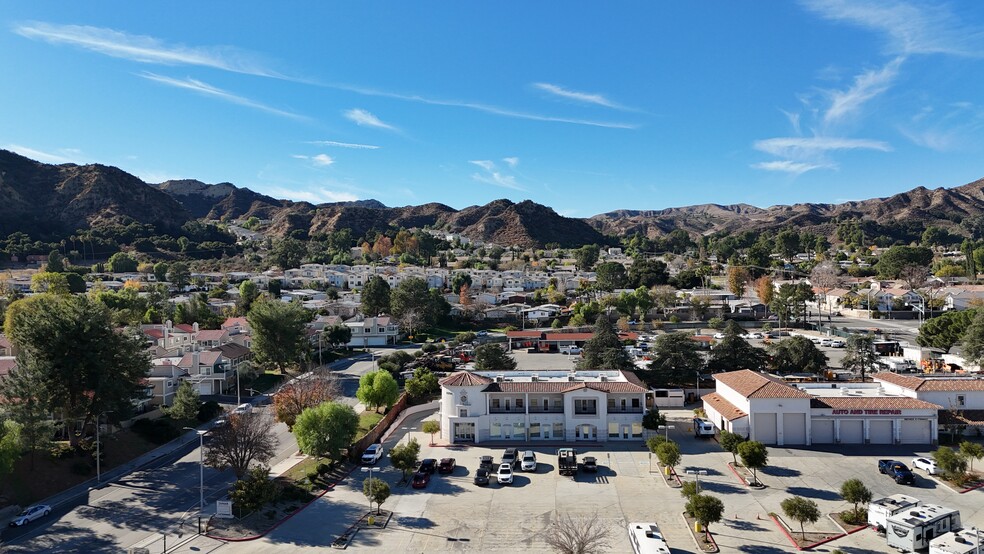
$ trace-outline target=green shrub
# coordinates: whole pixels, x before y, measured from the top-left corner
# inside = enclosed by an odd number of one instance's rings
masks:
[[[275,500],[279,493],[277,483],[269,479],[269,469],[265,467],[256,467],[251,469],[245,478],[235,482],[229,495],[230,498],[243,514],[250,513]]]
[[[323,463],[318,463],[316,470],[319,475],[323,475],[327,474],[331,472],[334,464],[334,461],[331,466],[327,464]]]
[[[89,475],[92,471],[92,467],[89,463],[82,461],[78,461],[73,463],[71,467],[72,472],[78,475]]]
[[[320,475],[316,470],[312,470],[307,473],[307,480],[313,484],[317,482],[320,476]]]
[[[75,451],[69,443],[65,442],[59,442],[50,448],[50,454],[53,459],[65,459],[74,456]]]
[[[200,407],[196,419],[200,422],[207,422],[214,418],[223,412],[222,407],[215,401],[210,401],[203,403]]]

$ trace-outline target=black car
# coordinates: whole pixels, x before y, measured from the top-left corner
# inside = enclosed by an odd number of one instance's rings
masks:
[[[586,472],[590,472],[595,473],[598,471],[597,461],[595,457],[587,456],[583,458],[582,465],[582,470]]]
[[[490,479],[490,470],[483,466],[476,470],[474,478],[474,484],[480,486],[485,486],[489,485]]]
[[[436,470],[437,466],[437,459],[428,458],[420,461],[418,466],[415,468],[419,472],[425,472],[429,474],[434,474]]]
[[[490,474],[495,468],[494,458],[491,456],[481,456],[479,460],[479,468],[484,469]]]

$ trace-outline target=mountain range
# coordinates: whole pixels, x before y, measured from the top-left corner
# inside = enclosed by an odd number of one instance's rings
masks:
[[[832,236],[836,222],[852,218],[882,225],[935,225],[955,229],[963,218],[984,213],[984,179],[954,188],[917,188],[891,196],[837,204],[805,203],[761,208],[745,204],[725,205],[707,204],[658,210],[620,210],[582,219],[561,216],[552,209],[528,200],[517,203],[504,199],[458,210],[436,202],[417,206],[389,207],[376,200],[315,204],[278,199],[227,183],[208,184],[195,180],[172,180],[157,184],[147,183],[116,167],[102,165],[46,164],[0,149],[0,237],[19,231],[38,238],[64,237],[78,229],[133,222],[152,225],[161,232],[170,232],[195,219],[229,220],[253,217],[270,222],[264,231],[282,237],[297,231],[310,235],[349,227],[356,238],[373,229],[430,227],[505,246],[540,247],[553,242],[565,247],[616,242],[613,237],[636,233],[655,238],[679,228],[693,235],[769,230],[790,226]]]

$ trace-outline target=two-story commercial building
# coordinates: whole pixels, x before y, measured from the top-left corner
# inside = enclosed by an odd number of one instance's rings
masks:
[[[525,442],[550,441],[605,441],[641,440],[643,436],[642,419],[650,398],[649,391],[632,371],[575,371],[551,370],[547,371],[511,371],[507,373],[459,371],[441,380],[441,417],[442,435],[452,443],[500,441]]]

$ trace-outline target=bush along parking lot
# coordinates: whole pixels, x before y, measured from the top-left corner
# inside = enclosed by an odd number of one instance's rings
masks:
[[[944,482],[951,488],[961,492],[967,492],[984,486],[984,474],[973,470],[973,461],[984,457],[984,448],[980,444],[969,441],[963,441],[957,450],[943,445],[931,454],[940,472],[934,477]]]

